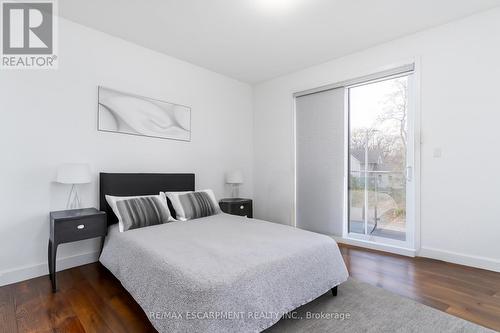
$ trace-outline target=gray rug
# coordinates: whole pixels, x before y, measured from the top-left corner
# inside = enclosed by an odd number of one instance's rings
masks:
[[[289,315],[289,318],[283,319],[265,332],[352,332],[446,332],[495,332],[419,303],[365,283],[359,282],[351,278],[339,287],[338,297],[333,297],[330,292],[301,307]],[[312,319],[307,319],[308,315],[316,317]]]

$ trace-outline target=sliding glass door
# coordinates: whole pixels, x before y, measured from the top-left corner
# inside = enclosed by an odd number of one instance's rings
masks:
[[[413,221],[411,217],[413,208],[413,144],[413,115],[411,106],[412,100],[410,94],[413,74],[405,74],[397,76],[359,84],[347,87],[348,105],[348,223],[348,237],[413,248]]]
[[[413,94],[414,65],[410,64],[379,73],[294,94],[295,98],[295,225],[300,228],[352,240],[375,243],[410,250],[415,249],[415,184],[413,172],[415,148]]]

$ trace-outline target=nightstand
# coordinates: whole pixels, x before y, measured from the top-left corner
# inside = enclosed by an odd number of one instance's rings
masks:
[[[92,238],[101,237],[101,250],[107,231],[107,226],[106,213],[93,208],[69,210],[50,212],[50,236],[48,246],[48,263],[53,292],[57,290],[56,277],[56,260],[57,248],[59,244],[77,241]]]
[[[245,216],[249,218],[253,218],[253,212],[252,201],[251,199],[233,198],[228,198],[226,199],[221,199],[219,202],[220,207],[223,212],[234,215]]]

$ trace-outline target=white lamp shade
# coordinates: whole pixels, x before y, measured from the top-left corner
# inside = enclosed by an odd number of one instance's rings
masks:
[[[226,173],[226,183],[229,184],[242,184],[243,182],[243,173],[239,170],[235,170],[237,171],[233,171]]]
[[[64,184],[85,184],[91,182],[91,174],[89,165],[85,164],[78,164],[64,164],[58,167],[57,174],[56,182]]]

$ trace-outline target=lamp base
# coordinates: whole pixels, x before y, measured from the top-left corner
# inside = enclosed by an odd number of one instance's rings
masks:
[[[78,194],[77,185],[75,184],[73,184],[70,191],[67,202],[66,207],[66,209],[80,209],[81,207],[81,202],[80,198]]]
[[[239,196],[239,184],[232,184],[232,188],[231,195],[232,198],[238,198]]]

